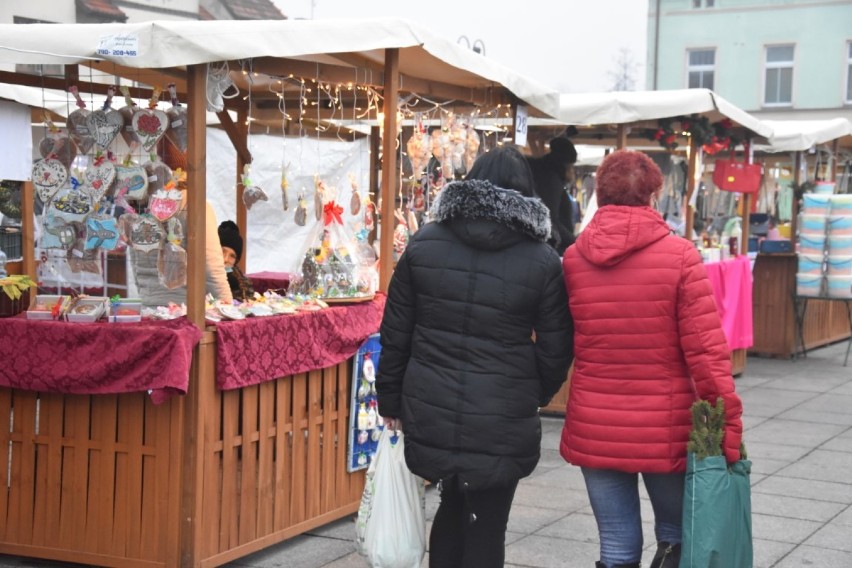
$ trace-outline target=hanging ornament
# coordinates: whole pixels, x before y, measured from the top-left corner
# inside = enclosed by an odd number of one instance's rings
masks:
[[[5,180],[0,180],[0,214],[15,219],[22,219],[21,201],[22,191],[21,182]]]
[[[32,177],[36,192],[43,203],[47,203],[67,181],[69,176],[68,171],[63,163],[56,159],[50,158],[46,158],[37,160],[33,163]]]
[[[165,237],[165,233],[161,224],[153,216],[146,214],[136,216],[132,221],[130,227],[130,245],[134,250],[145,253],[159,249]]]
[[[123,164],[116,166],[115,192],[116,196],[121,195],[124,199],[137,201],[146,199],[148,194],[148,176],[144,167],[132,163],[129,154]]]
[[[358,215],[361,209],[361,198],[357,182],[354,175],[350,173],[349,179],[352,189],[352,194],[350,202],[350,211],[352,215]]]
[[[169,121],[169,127],[165,134],[181,152],[187,151],[188,129],[188,120],[187,109],[178,102],[176,87],[174,83],[170,83],[168,87],[172,104],[172,107],[166,111]]]
[[[50,157],[59,160],[66,168],[70,168],[73,161],[77,154],[76,148],[66,131],[57,128],[45,113],[45,121],[48,127],[48,131],[45,137],[39,144],[39,152],[42,158],[46,158]]]
[[[172,170],[169,166],[162,162],[156,154],[150,154],[150,160],[143,165],[147,178],[148,186],[147,190],[149,195],[165,189],[170,184],[174,185],[173,179],[174,175]]]
[[[157,264],[159,281],[166,289],[172,289],[186,285],[187,273],[187,260],[186,251],[182,248],[183,230],[182,225],[177,218],[172,218],[167,222],[168,232],[164,245],[159,251]]]
[[[84,192],[80,190],[76,178],[72,178],[72,187],[67,187],[58,191],[53,197],[47,208],[56,210],[55,216],[63,218],[66,222],[81,222],[92,212],[93,206],[91,198]]]
[[[119,231],[117,225],[117,221],[112,215],[97,215],[88,217],[86,221],[86,229],[85,250],[91,250],[96,249],[113,250],[117,247],[119,238]]]
[[[90,112],[85,108],[85,104],[80,97],[77,86],[71,86],[68,90],[76,100],[77,109],[70,113],[67,119],[68,130],[71,137],[81,153],[86,154],[96,142],[91,134],[87,124],[87,119]]]
[[[243,169],[243,173],[241,177],[243,188],[242,198],[247,210],[251,209],[252,205],[258,201],[268,201],[268,196],[262,188],[253,184],[250,178],[250,164],[246,164]]]
[[[94,163],[87,167],[83,175],[87,184],[90,188],[90,194],[95,202],[99,201],[107,194],[114,184],[117,174],[115,164],[104,155],[96,155]]]
[[[124,125],[124,120],[121,114],[117,111],[111,108],[111,101],[115,91],[113,87],[109,87],[107,91],[107,97],[102,109],[95,110],[88,115],[86,119],[86,125],[96,144],[101,148],[106,149],[121,131]]]
[[[149,109],[139,109],[134,112],[132,120],[132,126],[136,135],[139,139],[142,146],[147,152],[151,152],[167,130],[169,123],[168,117],[166,113],[156,108],[160,93],[160,88],[155,88],[149,103]]]
[[[323,204],[325,200],[325,195],[326,187],[324,183],[320,178],[318,174],[314,176],[315,192],[314,198],[315,212],[315,216],[318,221],[322,219],[323,211]]]
[[[46,249],[68,249],[72,247],[76,241],[77,231],[74,223],[69,222],[65,219],[53,208],[48,208],[44,214],[42,227],[44,229],[41,236],[40,243],[41,248]]]
[[[307,214],[305,194],[303,189],[303,191],[299,193],[297,200],[297,205],[295,213],[295,223],[299,226],[305,226],[307,222]]]
[[[149,202],[149,210],[152,215],[161,222],[165,222],[175,216],[180,210],[182,199],[182,192],[176,189],[161,189],[151,195]]]
[[[282,194],[282,198],[283,210],[285,211],[289,210],[288,195],[287,191],[289,184],[287,177],[289,167],[289,163],[288,165],[282,167],[280,186]]]
[[[121,135],[126,144],[133,149],[141,143],[135,132],[133,125],[133,116],[137,109],[137,105],[131,98],[129,86],[120,86],[119,88],[125,100],[125,106],[117,111],[121,114],[123,121],[123,127],[121,131]]]
[[[366,204],[364,208],[365,222],[365,230],[369,233],[373,231],[375,227],[375,206],[370,199],[368,194],[366,198]]]

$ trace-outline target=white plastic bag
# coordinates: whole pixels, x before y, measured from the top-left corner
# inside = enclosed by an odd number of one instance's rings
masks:
[[[365,557],[372,568],[419,568],[425,553],[426,544],[425,525],[425,496],[423,480],[410,472],[405,462],[403,434],[395,436],[386,429],[382,432],[377,451],[366,475],[366,483],[360,506],[356,526],[356,542],[359,553]]]

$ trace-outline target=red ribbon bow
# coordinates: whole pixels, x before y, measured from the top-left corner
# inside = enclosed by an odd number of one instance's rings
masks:
[[[333,201],[329,201],[323,208],[324,218],[324,224],[329,225],[335,222],[342,225],[343,223],[341,215],[344,211],[342,207],[337,204]]]

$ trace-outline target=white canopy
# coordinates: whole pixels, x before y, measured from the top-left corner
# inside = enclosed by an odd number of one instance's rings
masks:
[[[404,20],[387,19],[329,20],[236,21],[159,21],[129,24],[0,24],[0,64],[61,64],[100,60],[134,68],[162,68],[263,57],[295,58],[304,61],[353,67],[352,83],[367,80],[359,63],[368,62],[383,66],[385,48],[400,49],[400,71],[403,75],[472,89],[501,86],[543,113],[552,116],[558,111],[558,94],[555,90],[518,74],[486,57],[436,36],[424,28]]]
[[[727,118],[756,134],[767,137],[771,136],[771,129],[763,122],[745,112],[708,89],[682,89],[675,90],[593,93],[561,94],[558,114],[554,117],[564,123],[574,125],[593,125],[624,124],[692,114],[704,115],[713,122]]]
[[[769,138],[769,146],[759,146],[760,150],[767,152],[777,152],[804,151],[816,145],[847,137],[852,137],[852,122],[844,118],[836,118],[825,120],[764,120],[763,122],[772,129],[773,133]]]

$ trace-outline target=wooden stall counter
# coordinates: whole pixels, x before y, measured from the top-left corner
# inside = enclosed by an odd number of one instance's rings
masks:
[[[795,298],[796,288],[796,273],[798,269],[798,256],[792,253],[782,254],[758,254],[754,269],[754,289],[753,300],[754,322],[754,343],[748,353],[760,356],[792,358],[797,352],[797,330]],[[807,350],[847,339],[850,335],[847,312],[844,303],[819,300],[811,300],[802,323],[802,339]]]
[[[385,295],[378,295],[372,302],[295,315],[226,322],[201,332],[187,321],[77,324],[9,318],[0,322],[0,420],[12,427],[0,430],[0,461],[10,474],[8,488],[0,493],[0,553],[123,568],[217,567],[357,511],[364,485],[364,471],[347,472],[352,356],[367,336],[379,328]],[[173,353],[146,354],[146,346],[157,348],[158,335],[184,333]],[[84,338],[93,334],[116,344],[99,358],[89,350],[99,348]],[[17,348],[29,340],[29,357],[3,357],[2,349],[14,342]],[[170,378],[152,384],[149,379],[160,372]],[[101,380],[92,382],[92,369],[102,369]],[[26,362],[38,372],[29,373],[22,367]],[[121,356],[136,359],[116,363]],[[156,385],[152,395],[146,385]]]

